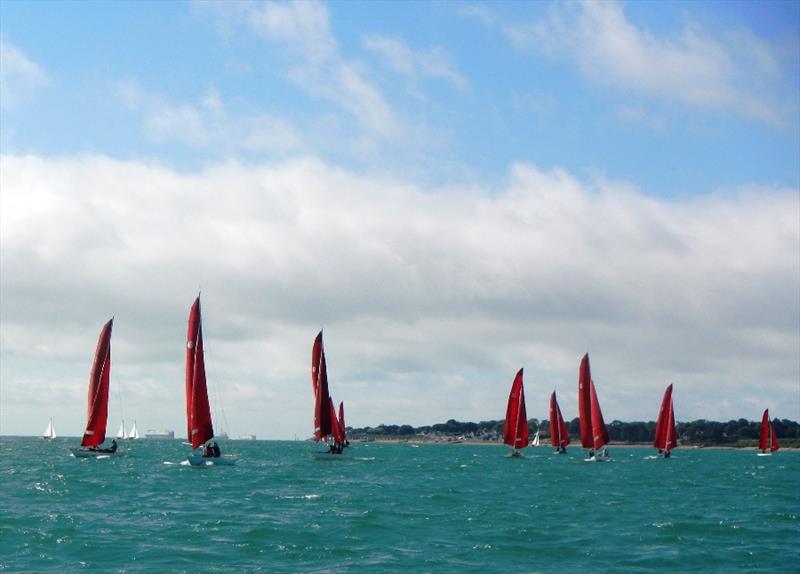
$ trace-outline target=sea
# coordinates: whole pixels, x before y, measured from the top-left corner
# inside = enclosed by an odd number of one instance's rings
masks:
[[[527,448],[522,459],[507,458],[508,449],[500,445],[357,443],[335,460],[316,460],[312,455],[323,447],[308,441],[221,441],[223,452],[240,457],[237,466],[190,467],[182,463],[189,448],[177,440],[124,440],[125,455],[99,459],[75,459],[67,450],[80,440],[0,437],[0,572],[44,573],[353,572],[531,572],[775,573],[800,571],[800,453],[780,451],[771,457],[757,457],[753,450],[676,448],[671,459],[654,459],[654,449],[612,447],[610,462],[585,462],[582,449],[570,447],[566,455],[555,455],[549,447]]]

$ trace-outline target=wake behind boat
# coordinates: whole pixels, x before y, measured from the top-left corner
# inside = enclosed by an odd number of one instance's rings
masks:
[[[100,334],[90,375],[88,394],[88,403],[87,424],[83,436],[80,448],[70,448],[72,455],[77,458],[93,458],[124,454],[118,450],[116,440],[112,440],[111,446],[107,448],[99,448],[106,438],[111,362],[111,338],[113,322],[113,318],[104,325]]]
[[[585,462],[605,461],[609,458],[608,451],[605,447],[609,441],[607,432],[591,375],[588,352],[582,358],[579,370],[578,400],[580,440],[583,447],[590,450]]]
[[[528,446],[528,428],[524,393],[523,378],[523,369],[521,368],[516,375],[511,388],[508,399],[506,416],[504,424],[504,444],[512,447],[512,451],[507,456],[511,458],[518,458],[522,457],[520,450]]]
[[[202,452],[193,452],[186,457],[189,464],[197,467],[218,465],[229,466],[236,464],[238,458],[227,455],[223,457],[214,437],[214,432],[208,397],[203,345],[200,297],[198,296],[190,310],[187,337],[185,373],[185,385],[188,440],[193,450],[203,447]]]

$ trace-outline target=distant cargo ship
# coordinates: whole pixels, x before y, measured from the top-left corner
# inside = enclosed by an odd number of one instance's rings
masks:
[[[255,441],[256,439],[256,435],[252,434],[247,434],[245,435],[241,435],[236,438],[236,440],[248,440]]]
[[[174,430],[147,430],[145,433],[145,438],[150,439],[174,439]]]

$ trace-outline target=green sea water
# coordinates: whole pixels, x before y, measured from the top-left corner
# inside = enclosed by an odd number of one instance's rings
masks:
[[[395,572],[800,572],[800,453],[782,451],[771,457],[758,457],[750,450],[677,449],[670,460],[648,459],[652,449],[612,448],[610,463],[585,463],[580,449],[572,448],[566,456],[553,455],[550,448],[526,449],[524,459],[509,459],[501,445],[463,445],[355,444],[337,461],[316,461],[310,454],[321,447],[308,442],[247,441],[222,443],[224,451],[242,457],[237,467],[192,468],[179,464],[188,449],[177,441],[126,441],[126,456],[97,460],[72,458],[67,451],[78,439],[60,438],[48,443],[40,439],[0,437],[0,572]]]

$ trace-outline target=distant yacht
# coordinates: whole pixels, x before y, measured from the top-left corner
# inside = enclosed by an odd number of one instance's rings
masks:
[[[54,428],[53,423],[51,418],[43,434],[43,440],[51,440],[57,437]]]

